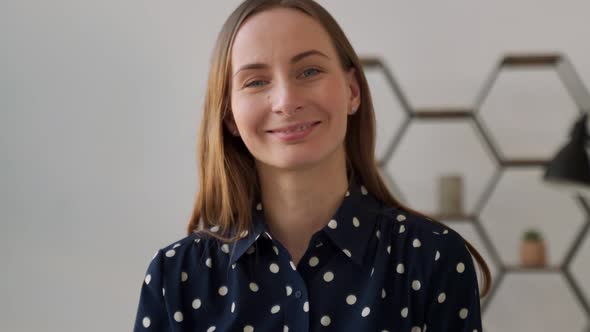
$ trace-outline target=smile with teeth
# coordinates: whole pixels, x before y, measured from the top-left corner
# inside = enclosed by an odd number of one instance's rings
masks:
[[[316,123],[310,123],[308,124],[302,125],[293,129],[287,130],[276,130],[272,132],[282,133],[285,133],[300,132],[305,130],[315,124]]]

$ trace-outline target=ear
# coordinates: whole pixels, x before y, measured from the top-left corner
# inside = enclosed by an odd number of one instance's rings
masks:
[[[360,85],[357,78],[356,73],[356,67],[351,67],[347,73],[347,78],[350,94],[350,102],[351,108],[358,110],[361,103],[361,98]]]
[[[237,132],[238,132],[237,127],[237,126],[233,117],[233,113],[230,111],[228,111],[225,116],[223,120],[224,123],[226,127],[231,134],[235,136],[239,136],[239,134],[233,134]]]

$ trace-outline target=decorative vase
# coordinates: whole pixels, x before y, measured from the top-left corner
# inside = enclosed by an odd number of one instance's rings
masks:
[[[463,215],[463,186],[462,177],[458,174],[448,174],[440,177],[439,180],[439,213],[444,216],[459,216]]]

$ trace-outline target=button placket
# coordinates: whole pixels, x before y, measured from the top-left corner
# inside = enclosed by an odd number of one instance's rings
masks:
[[[285,304],[288,309],[285,312],[285,325],[290,327],[289,331],[307,331],[309,322],[310,312],[304,310],[305,303],[309,301],[307,290],[307,286],[301,274],[289,268],[289,271],[284,274],[288,284],[292,289],[292,294],[286,298]]]

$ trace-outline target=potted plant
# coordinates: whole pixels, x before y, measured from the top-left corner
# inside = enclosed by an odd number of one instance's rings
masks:
[[[546,263],[546,253],[545,242],[542,236],[540,231],[536,229],[527,229],[523,234],[520,249],[521,265],[524,267],[528,267],[535,268],[544,267]]]

